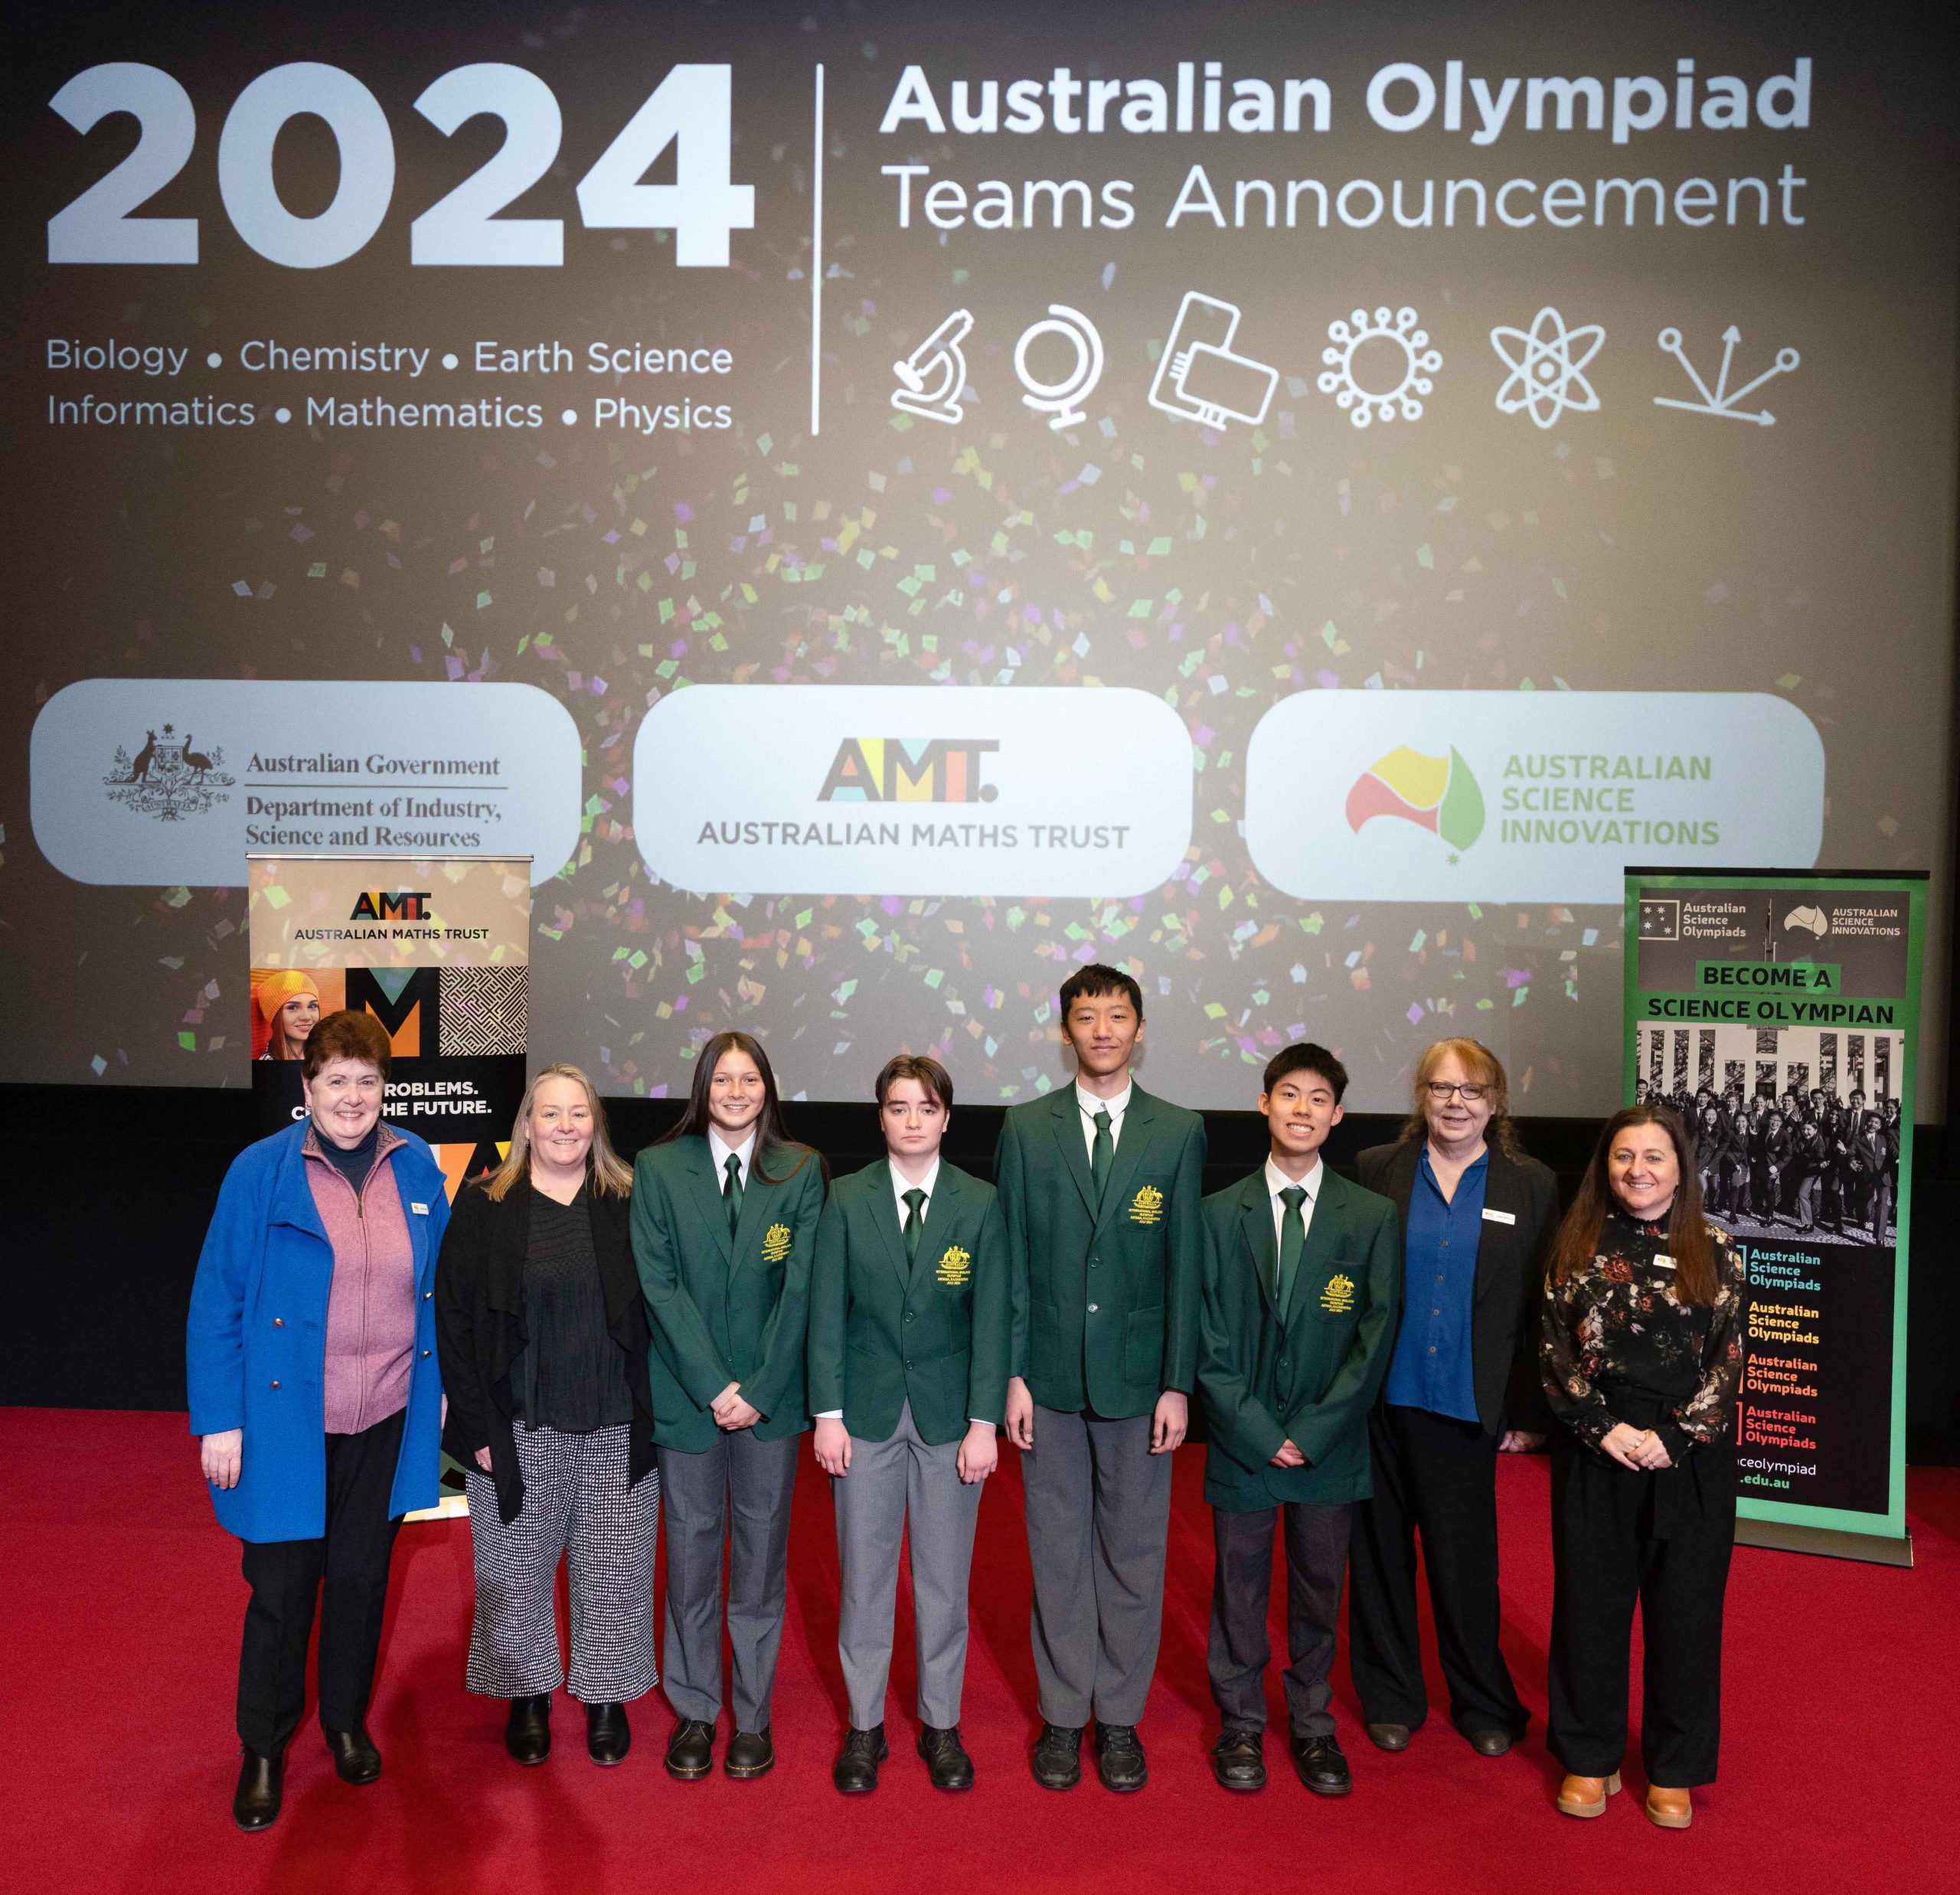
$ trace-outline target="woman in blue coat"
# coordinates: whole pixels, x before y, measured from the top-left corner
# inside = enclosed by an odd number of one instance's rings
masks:
[[[342,1011],[323,1018],[307,1039],[302,1065],[307,1119],[248,1148],[230,1167],[201,1257],[191,1299],[187,1343],[190,1420],[220,1523],[243,1541],[243,1573],[250,1588],[240,1658],[237,1725],[245,1753],[232,1808],[241,1829],[264,1829],[279,1813],[284,1748],[301,1720],[316,1596],[321,1594],[318,1711],[338,1775],[352,1785],[375,1781],[381,1764],[364,1722],[381,1630],[393,1541],[403,1514],[436,1502],[441,1397],[431,1299],[434,1264],[448,1213],[443,1177],[426,1144],[380,1118],[390,1051],[387,1034],[371,1014]]]

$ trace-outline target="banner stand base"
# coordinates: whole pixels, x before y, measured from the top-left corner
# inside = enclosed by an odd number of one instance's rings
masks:
[[[1735,1535],[1736,1544],[1864,1561],[1909,1569],[1914,1565],[1913,1544],[1909,1531],[1900,1538],[1834,1530],[1779,1521],[1738,1518]]]

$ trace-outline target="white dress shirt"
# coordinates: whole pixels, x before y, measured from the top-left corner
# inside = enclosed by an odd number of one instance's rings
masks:
[[[1264,1168],[1273,1220],[1276,1243],[1276,1255],[1286,1207],[1279,1194],[1297,1184],[1308,1193],[1300,1207],[1304,1230],[1310,1230],[1318,1192],[1324,1178],[1324,1169],[1318,1155],[1313,1168],[1298,1181],[1289,1177],[1269,1156]]]
[[[910,1208],[905,1202],[905,1193],[916,1189],[926,1193],[925,1202],[920,1207],[922,1224],[929,1219],[931,1202],[940,1167],[940,1161],[936,1155],[926,1175],[915,1184],[905,1179],[894,1163],[888,1166],[901,1233]],[[844,1413],[841,1409],[815,1413],[813,1420],[841,1420]],[[981,1418],[969,1416],[969,1421],[980,1421],[982,1425],[991,1425]]]
[[[756,1134],[753,1128],[740,1147],[731,1147],[723,1139],[717,1129],[710,1126],[707,1133],[712,1162],[722,1194],[727,1195],[726,1162],[731,1154],[739,1159],[738,1176],[745,1191],[749,1181],[751,1160],[756,1144]]]
[[[1107,1111],[1110,1118],[1110,1131],[1112,1152],[1119,1142],[1122,1123],[1133,1094],[1134,1082],[1127,1080],[1122,1092],[1111,1098],[1101,1098],[1089,1092],[1078,1082],[1074,1089],[1081,1112],[1086,1148],[1093,1162],[1096,1130],[1093,1120],[1097,1111]]]

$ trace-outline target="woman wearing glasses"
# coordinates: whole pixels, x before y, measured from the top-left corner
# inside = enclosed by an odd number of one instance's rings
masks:
[[[1351,1558],[1351,1665],[1370,1739],[1383,1751],[1402,1751],[1426,1716],[1416,1592],[1416,1538],[1419,1534],[1452,1723],[1481,1755],[1499,1756],[1521,1735],[1527,1720],[1500,1649],[1495,1455],[1540,1446],[1548,1421],[1535,1361],[1535,1321],[1558,1209],[1553,1173],[1521,1151],[1509,1118],[1507,1077],[1494,1054],[1473,1039],[1447,1038],[1430,1045],[1416,1066],[1413,1110],[1398,1143],[1363,1152],[1357,1168],[1361,1184],[1396,1202],[1401,1213],[1404,1276],[1400,1320],[1382,1397],[1370,1419],[1374,1495],[1359,1507]]]

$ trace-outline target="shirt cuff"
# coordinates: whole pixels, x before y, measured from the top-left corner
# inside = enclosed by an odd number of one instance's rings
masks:
[[[813,1416],[812,1420],[842,1420],[844,1413],[841,1409],[817,1412]]]

